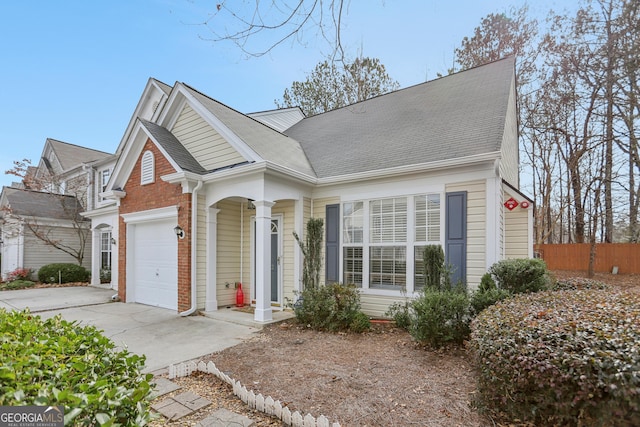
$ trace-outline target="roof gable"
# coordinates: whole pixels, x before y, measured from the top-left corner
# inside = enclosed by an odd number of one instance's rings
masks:
[[[279,132],[282,132],[291,127],[295,124],[302,120],[305,116],[300,107],[290,107],[292,108],[287,108],[265,111],[246,114],[250,117],[270,127]]]
[[[235,148],[250,162],[265,161],[305,175],[314,177],[315,174],[299,142],[250,117],[206,96],[192,88],[184,85],[185,89],[191,99],[205,110],[196,111],[209,123]]]
[[[380,96],[346,107],[304,119],[283,132],[300,143],[319,178],[323,178],[405,166],[423,164],[491,153],[499,154],[503,136],[508,104],[514,74],[515,58],[508,58],[503,60]]]
[[[179,144],[196,159],[204,170],[214,170],[247,162],[247,159],[243,156],[211,126],[187,104],[185,104],[172,129],[172,132]]]
[[[76,145],[48,138],[43,149],[43,157],[49,158],[49,161],[53,160],[51,154],[59,164],[62,170],[56,172],[59,173],[67,171],[84,164],[103,159],[112,155],[102,151]]]

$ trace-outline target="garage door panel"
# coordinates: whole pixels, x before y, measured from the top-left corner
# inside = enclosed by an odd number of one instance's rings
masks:
[[[134,293],[136,302],[144,304],[172,309],[177,309],[177,239],[172,230],[176,223],[175,219],[144,222],[135,224],[134,241],[132,245],[133,254],[129,259],[133,261],[134,280],[132,284],[135,288]]]

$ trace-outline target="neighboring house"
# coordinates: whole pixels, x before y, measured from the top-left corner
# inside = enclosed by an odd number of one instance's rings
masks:
[[[150,78],[116,154],[118,158],[102,196],[115,200],[118,224],[109,225],[117,232],[118,290],[121,300],[165,307],[187,315],[199,309],[214,310],[235,304],[235,283],[239,281],[255,309],[254,320],[269,321],[273,310],[282,310],[302,287],[302,255],[292,233],[303,235],[309,217],[323,218],[325,224],[324,281],[353,283],[360,287],[363,311],[371,315],[382,315],[391,303],[415,294],[423,286],[422,249],[428,244],[441,244],[458,280],[474,289],[492,263],[508,257],[532,257],[532,210],[522,206],[532,202],[519,191],[518,142],[514,58],[509,58],[305,119],[298,108],[245,115],[177,81],[172,87]],[[520,204],[512,210],[504,207],[509,198]]]
[[[89,249],[92,244],[91,236],[88,230],[90,223],[78,215],[91,203],[90,194],[92,176],[89,165],[107,158],[116,159],[110,154],[48,138],[45,143],[41,157],[37,167],[29,167],[26,175],[21,183],[13,187],[4,187],[0,196],[0,205],[2,244],[1,272],[3,277],[9,272],[19,268],[29,268],[36,271],[43,265],[56,262],[78,263],[78,260],[70,254],[85,254],[81,263],[88,268],[92,265]]]
[[[72,254],[82,252],[87,241],[89,225],[88,221],[83,221],[79,214],[83,208],[74,196],[61,195],[9,187],[3,187],[0,197],[0,217],[2,221],[2,277],[18,268],[27,268],[33,270],[34,276],[42,265],[53,263],[78,263]],[[83,264],[87,269],[90,265],[90,258],[86,257]],[[56,244],[60,248],[56,248],[45,240]]]

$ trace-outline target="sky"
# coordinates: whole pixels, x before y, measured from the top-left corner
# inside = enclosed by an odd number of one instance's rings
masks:
[[[171,85],[180,81],[243,113],[271,110],[294,81],[304,81],[316,64],[324,60],[330,49],[314,31],[307,31],[300,43],[285,42],[261,58],[247,58],[233,43],[212,43],[210,30],[201,24],[216,8],[216,0],[21,0],[1,2],[0,15],[0,186],[10,185],[17,177],[3,173],[17,160],[28,159],[37,166],[47,137],[111,153],[116,151],[148,79],[152,77]],[[525,0],[348,0],[343,16],[342,43],[349,56],[358,54],[379,59],[391,77],[405,87],[431,80],[452,67],[455,49],[466,35],[470,37],[485,15],[505,12],[512,6],[521,6]],[[530,14],[543,20],[548,10],[574,7],[575,0],[538,0],[529,5]]]

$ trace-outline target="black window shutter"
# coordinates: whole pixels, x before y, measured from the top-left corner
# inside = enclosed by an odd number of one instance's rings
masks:
[[[446,263],[452,266],[452,282],[454,285],[460,282],[466,285],[466,269],[467,247],[467,191],[461,192],[450,192],[446,194],[445,249]]]
[[[325,214],[326,233],[325,262],[325,283],[334,283],[339,282],[339,250],[340,204],[333,204],[328,206],[327,204]]]

